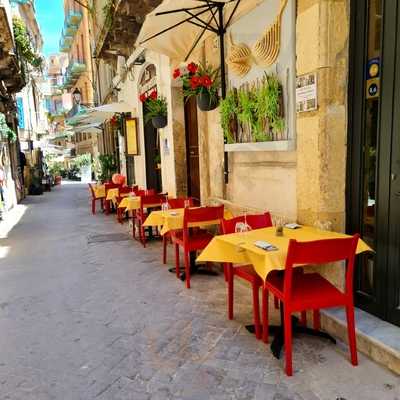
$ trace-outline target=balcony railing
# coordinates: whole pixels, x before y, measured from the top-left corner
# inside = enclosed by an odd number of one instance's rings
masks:
[[[63,84],[63,88],[66,89],[73,87],[73,86],[79,78],[81,74],[87,70],[87,65],[82,61],[72,61],[69,65],[64,76]]]
[[[62,34],[59,44],[59,47],[61,52],[69,52],[69,51],[71,48],[73,41],[73,36],[69,35],[66,34],[63,29]]]
[[[83,16],[81,12],[71,11],[70,10],[66,17],[66,25],[69,26],[73,26],[78,27],[81,21]]]
[[[71,48],[72,44],[80,23],[82,19],[82,12],[69,11],[65,19],[64,27],[62,31],[59,48],[61,52],[69,52]]]

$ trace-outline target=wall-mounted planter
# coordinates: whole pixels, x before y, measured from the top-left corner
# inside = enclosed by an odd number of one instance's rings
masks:
[[[211,98],[208,92],[204,92],[206,93],[200,93],[196,96],[197,98],[197,102],[198,108],[202,111],[211,111],[217,108],[219,103],[219,102],[218,98],[214,98],[216,97]]]
[[[152,117],[152,122],[153,126],[157,129],[159,129],[163,128],[167,126],[168,120],[167,116],[159,115],[161,116],[158,116]]]
[[[295,151],[295,140],[283,140],[281,141],[256,142],[252,143],[242,143],[226,144],[224,150],[227,152],[239,152],[270,151]]]

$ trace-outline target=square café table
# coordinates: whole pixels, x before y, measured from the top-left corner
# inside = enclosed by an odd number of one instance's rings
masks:
[[[349,235],[328,231],[324,231],[302,225],[300,228],[295,229],[283,228],[283,236],[276,236],[276,227],[272,227],[218,236],[214,237],[209,244],[198,257],[196,261],[205,262],[215,262],[239,264],[252,264],[258,275],[265,281],[269,273],[274,270],[281,270],[284,272],[289,242],[291,238],[301,242],[349,237]],[[280,357],[284,341],[283,332],[283,320],[282,318],[283,308],[281,304],[281,326],[270,327],[270,333],[275,332],[275,336],[271,346],[271,351],[276,358]],[[325,332],[297,325],[298,319],[293,316],[293,332],[302,333],[326,338],[336,343],[335,339]],[[255,241],[265,241],[275,246],[278,250],[266,251],[254,245]],[[357,254],[368,251],[372,251],[370,247],[360,239],[356,251]],[[254,333],[254,325],[245,327],[252,333]]]

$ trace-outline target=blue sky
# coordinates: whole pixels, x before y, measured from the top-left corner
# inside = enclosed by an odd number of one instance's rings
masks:
[[[50,54],[59,52],[59,41],[64,21],[63,0],[36,0],[35,4],[36,8],[36,15],[40,26],[44,41],[43,54],[46,56]]]

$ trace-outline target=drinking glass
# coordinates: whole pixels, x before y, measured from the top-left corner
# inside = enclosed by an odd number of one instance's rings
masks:
[[[161,208],[163,212],[168,211],[169,207],[169,205],[168,201],[166,201],[162,203]]]
[[[235,233],[239,233],[241,239],[239,243],[237,243],[236,248],[237,252],[242,252],[245,250],[240,246],[246,243],[245,238],[245,232],[247,232],[251,231],[251,227],[247,224],[246,219],[246,214],[245,217],[244,222],[240,222],[236,223],[235,228]]]
[[[184,202],[184,208],[189,208],[190,206],[190,200],[189,199],[185,199]]]

